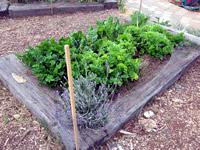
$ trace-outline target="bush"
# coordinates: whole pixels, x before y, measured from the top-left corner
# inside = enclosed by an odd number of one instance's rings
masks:
[[[35,47],[30,49],[20,56],[20,57],[25,64],[32,68],[32,71],[34,75],[38,78],[41,83],[46,84],[50,86],[56,86],[62,79],[66,74],[65,72],[66,72],[64,57],[63,45],[59,45],[54,39],[48,39],[50,40],[45,40]]]

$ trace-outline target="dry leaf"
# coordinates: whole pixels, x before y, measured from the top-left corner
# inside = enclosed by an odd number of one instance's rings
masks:
[[[137,134],[129,132],[124,130],[120,130],[119,132],[126,135],[135,136]]]
[[[20,76],[14,73],[12,73],[12,77],[14,78],[17,83],[25,83],[26,82],[26,78],[25,80],[22,76]]]

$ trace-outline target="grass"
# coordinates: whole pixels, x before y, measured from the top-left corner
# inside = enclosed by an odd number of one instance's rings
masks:
[[[8,124],[10,120],[7,114],[5,114],[2,116],[3,120],[3,124],[6,125]]]

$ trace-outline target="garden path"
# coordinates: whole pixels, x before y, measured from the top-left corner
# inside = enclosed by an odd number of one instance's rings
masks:
[[[167,0],[143,0],[142,7],[142,12],[152,17],[159,17],[162,21],[162,19],[166,21],[171,21],[169,22],[173,25],[181,25],[185,27],[191,27],[195,29],[200,29],[200,11],[197,12],[193,11],[189,11],[181,7],[175,5],[171,3]],[[127,0],[126,5],[126,7],[128,11],[128,13],[132,13],[132,11],[135,11],[139,9],[140,0]]]

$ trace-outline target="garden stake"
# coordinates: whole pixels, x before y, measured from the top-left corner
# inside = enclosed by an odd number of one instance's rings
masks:
[[[65,58],[67,66],[67,71],[68,81],[69,89],[70,99],[71,107],[72,119],[74,131],[74,139],[76,150],[79,150],[80,149],[79,145],[78,136],[78,130],[77,121],[76,114],[75,103],[74,94],[73,79],[72,74],[71,63],[70,54],[70,50],[68,45],[66,45],[64,46],[65,52]]]
[[[143,0],[140,0],[140,4],[139,11],[141,14],[142,4]]]
[[[141,13],[142,5],[143,0],[140,0],[139,12],[140,14]],[[137,16],[137,28],[138,26],[138,22],[139,24],[138,18],[139,20],[138,16],[139,14]]]

